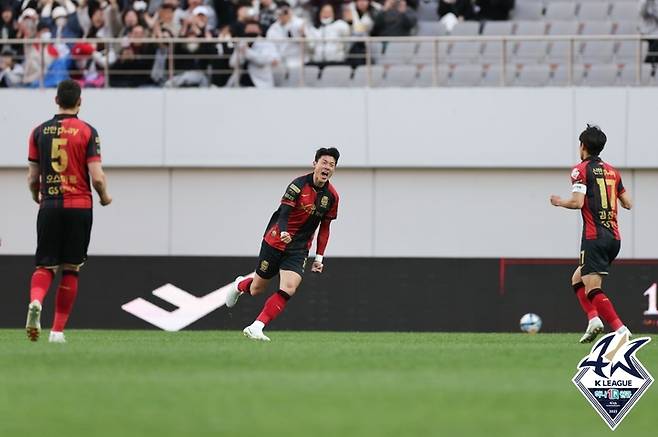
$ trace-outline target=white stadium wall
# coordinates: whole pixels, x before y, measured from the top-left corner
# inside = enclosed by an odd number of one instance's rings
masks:
[[[658,150],[655,146],[655,118],[658,113],[658,90],[649,88],[603,88],[479,89],[389,90],[85,90],[82,118],[97,127],[102,137],[104,161],[115,202],[110,208],[96,208],[91,253],[113,255],[182,255],[255,256],[261,234],[287,183],[306,169],[316,146],[334,144],[344,153],[334,180],[341,196],[341,205],[328,250],[329,256],[378,257],[482,257],[571,258],[577,256],[580,221],[577,213],[552,208],[548,203],[550,193],[569,195],[569,168],[577,159],[577,135],[587,121],[599,123],[608,134],[609,146],[604,157],[623,169],[625,183],[636,199],[636,210],[620,212],[624,258],[658,258],[658,201]],[[0,255],[33,253],[36,205],[31,202],[25,183],[26,140],[32,126],[52,115],[54,91],[0,91],[0,127],[2,131],[0,162]]]

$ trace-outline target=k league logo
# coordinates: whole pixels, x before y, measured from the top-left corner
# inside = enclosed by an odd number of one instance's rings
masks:
[[[584,358],[578,366],[578,371],[572,381],[612,430],[616,428],[653,382],[653,378],[635,356],[637,351],[651,340],[648,336],[629,341],[628,333],[622,334],[610,333],[599,340],[593,347],[589,355]]]

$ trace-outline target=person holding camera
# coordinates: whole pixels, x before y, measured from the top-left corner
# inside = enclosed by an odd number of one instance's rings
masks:
[[[0,53],[0,88],[21,87],[23,75],[23,68],[21,64],[15,62],[16,56],[16,52],[10,48],[4,48]]]

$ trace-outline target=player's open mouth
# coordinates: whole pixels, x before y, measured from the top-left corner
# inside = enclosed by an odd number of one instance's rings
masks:
[[[329,176],[329,172],[327,171],[321,171],[321,176],[328,178]]]

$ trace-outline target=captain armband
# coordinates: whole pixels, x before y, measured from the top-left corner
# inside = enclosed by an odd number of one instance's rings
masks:
[[[579,183],[574,183],[572,187],[572,191],[573,193],[577,193],[586,194],[587,190],[587,186],[585,184]]]

